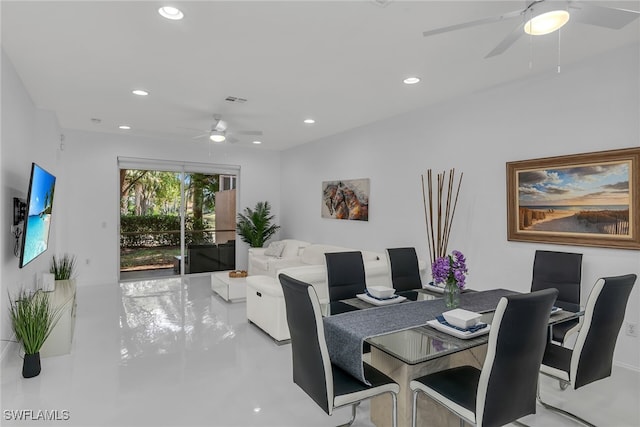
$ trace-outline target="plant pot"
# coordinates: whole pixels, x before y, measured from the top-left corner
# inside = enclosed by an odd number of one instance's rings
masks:
[[[22,374],[24,378],[31,378],[39,375],[41,371],[40,353],[39,352],[32,354],[24,354]]]

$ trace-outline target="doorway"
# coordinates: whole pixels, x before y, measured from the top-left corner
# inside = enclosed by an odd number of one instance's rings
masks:
[[[120,280],[135,280],[189,274],[196,274],[235,269],[235,231],[237,174],[225,168],[219,171],[210,166],[187,164],[159,164],[119,159],[120,191],[119,209],[120,215],[120,236],[119,272]]]

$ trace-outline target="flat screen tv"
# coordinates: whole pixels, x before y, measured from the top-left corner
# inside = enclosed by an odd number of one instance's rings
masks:
[[[24,222],[20,255],[20,269],[47,250],[50,231],[52,210],[56,177],[51,174],[36,164],[32,163],[29,187],[27,198],[26,217]]]

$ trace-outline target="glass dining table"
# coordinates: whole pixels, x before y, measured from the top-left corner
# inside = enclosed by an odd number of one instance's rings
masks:
[[[469,365],[481,368],[485,357],[489,333],[472,338],[462,339],[424,324],[422,325],[369,337],[364,340],[371,346],[371,352],[362,356],[363,360],[394,379],[400,386],[400,392],[398,396],[398,426],[411,426],[412,394],[408,384],[411,380],[426,374],[458,366]],[[418,426],[459,426],[459,418],[422,394],[419,398]],[[382,395],[373,399],[371,403],[371,420],[378,427],[391,426],[391,397]],[[556,324],[580,316],[583,312],[571,312],[564,309],[551,314],[549,322],[550,328]],[[435,301],[431,304],[441,304],[442,295],[424,289],[416,290],[416,301]],[[376,307],[360,299],[342,300],[359,309],[366,309]],[[491,325],[495,307],[490,310],[476,310],[482,314],[480,321]],[[476,296],[468,295],[467,301]],[[331,351],[332,343],[327,339]],[[505,291],[506,294],[517,292]],[[479,291],[478,298],[483,293]]]

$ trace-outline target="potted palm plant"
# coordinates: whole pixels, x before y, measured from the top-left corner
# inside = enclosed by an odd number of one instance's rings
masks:
[[[24,356],[22,373],[23,377],[28,378],[38,376],[41,370],[40,355],[40,350],[60,318],[65,304],[54,308],[48,295],[41,291],[32,292],[22,289],[15,298],[9,295],[9,311],[11,323],[18,342],[22,345]]]
[[[257,203],[254,210],[248,207],[242,213],[237,215],[237,228],[236,232],[240,235],[241,239],[252,247],[256,248],[263,247],[265,242],[281,227],[272,223],[275,216],[271,215],[269,201]]]

